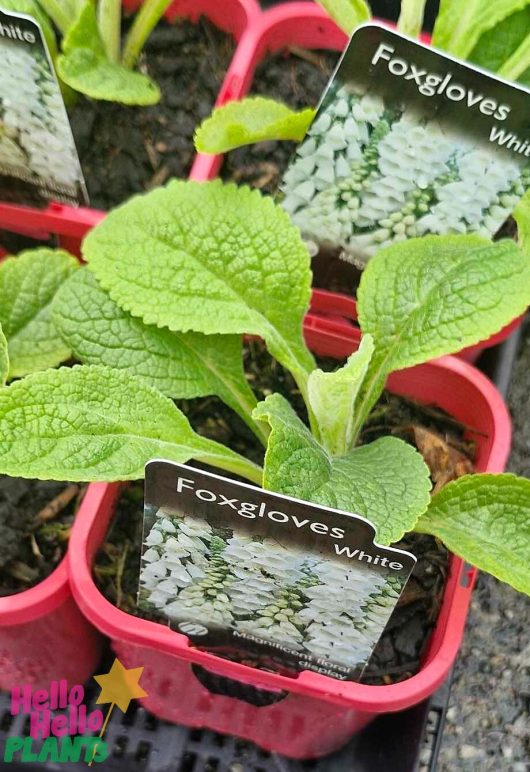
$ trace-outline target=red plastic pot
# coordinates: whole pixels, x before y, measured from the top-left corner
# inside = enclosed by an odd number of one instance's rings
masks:
[[[49,689],[50,682],[66,678],[70,684],[82,684],[93,674],[101,656],[103,641],[101,636],[81,613],[72,596],[69,584],[67,562],[66,557],[49,577],[34,587],[12,596],[0,598],[0,689],[9,690],[14,687],[30,684],[39,689]]]
[[[117,609],[100,594],[92,579],[91,566],[111,520],[120,485],[92,484],[89,489],[73,529],[69,551],[69,569],[74,596],[83,613],[99,630],[110,638],[115,651],[127,667],[145,667],[141,683],[148,693],[143,702],[148,710],[169,721],[244,737],[271,751],[298,758],[326,755],[342,745],[350,736],[380,713],[405,709],[427,697],[442,683],[456,656],[462,636],[476,570],[453,556],[437,625],[431,637],[421,671],[407,681],[389,686],[370,686],[343,682],[307,671],[293,679],[251,668],[193,649],[185,636],[159,624],[136,618]],[[448,357],[392,375],[388,386],[393,392],[441,407],[468,426],[477,444],[476,465],[479,471],[501,472],[504,468],[510,446],[510,420],[502,398],[488,379],[465,362]],[[348,356],[358,345],[358,336],[350,329],[345,335],[342,318],[335,322],[310,314],[305,326],[307,342],[317,354],[338,357]],[[220,685],[234,689],[244,684],[247,690],[237,698],[217,693]],[[261,703],[264,695],[277,702],[259,707],[250,703],[257,694],[249,686],[259,689]],[[213,691],[202,685],[206,676],[214,679]]]
[[[49,689],[50,682],[66,678],[70,684],[83,683],[92,675],[102,653],[103,638],[80,612],[72,596],[68,578],[67,561],[65,557],[51,575],[34,587],[18,593],[0,598],[0,689],[9,690],[16,686],[30,684],[36,688]],[[0,262],[7,254],[0,245]]]

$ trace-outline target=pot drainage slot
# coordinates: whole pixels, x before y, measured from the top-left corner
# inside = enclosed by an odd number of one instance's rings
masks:
[[[201,684],[212,693],[237,699],[248,703],[258,707],[265,707],[279,702],[287,696],[287,692],[283,691],[275,692],[257,688],[243,682],[218,675],[207,670],[198,665],[194,664],[192,668],[194,674]]]

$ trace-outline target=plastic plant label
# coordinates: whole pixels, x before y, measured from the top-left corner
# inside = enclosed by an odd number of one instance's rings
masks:
[[[187,466],[156,460],[146,465],[143,549],[140,573],[139,606],[143,613],[187,635],[194,645],[215,655],[290,676],[306,669],[343,680],[357,680],[379,639],[415,563],[414,555],[397,549],[381,547],[374,542],[375,529],[369,520],[260,489]]]
[[[0,200],[29,205],[44,205],[51,200],[75,205],[88,203],[88,197],[80,164],[61,92],[47,46],[39,24],[29,16],[2,11],[0,1],[0,59],[2,63],[2,72],[0,80]]]
[[[310,129],[291,160],[280,188],[284,208],[293,216],[313,254],[321,253],[323,258],[338,256],[362,268],[380,248],[410,238],[428,234],[475,233],[490,238],[501,228],[530,183],[530,92],[378,25],[365,25],[355,32],[328,87]]]

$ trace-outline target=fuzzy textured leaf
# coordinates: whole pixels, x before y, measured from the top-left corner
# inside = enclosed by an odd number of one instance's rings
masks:
[[[352,354],[345,365],[335,372],[327,372],[317,369],[310,374],[308,382],[308,391],[309,401],[318,424],[322,444],[332,456],[342,455],[351,447],[353,436],[353,419],[356,399],[365,376],[374,350],[373,339],[367,334],[362,340],[358,351]]]
[[[430,236],[411,240],[382,249],[364,270],[358,295],[359,320],[363,332],[373,335],[376,352],[371,364],[386,373],[411,366],[460,349],[486,339],[523,312],[530,301],[530,261],[511,239],[493,243],[474,235]]]
[[[364,516],[375,525],[379,544],[386,545],[398,541],[405,533],[413,528],[418,518],[427,509],[431,485],[428,469],[421,456],[413,447],[395,437],[383,437],[368,445],[361,446],[338,458],[332,459],[322,446],[317,442],[286,400],[278,394],[273,394],[259,404],[254,413],[255,419],[267,421],[271,429],[265,462],[264,487],[294,497]]]
[[[0,386],[2,386],[6,383],[9,371],[9,365],[8,344],[2,329],[2,325],[0,323]]]
[[[187,419],[174,403],[144,381],[125,372],[98,366],[77,366],[33,374],[0,390],[0,473],[31,478],[82,481],[110,481],[142,478],[145,462],[157,457],[181,463],[193,458],[245,475],[248,468],[255,471],[254,479],[259,480],[259,469],[224,446],[200,436],[193,431]]]
[[[368,3],[364,0],[316,0],[328,13],[348,36],[361,24],[367,21],[371,18],[371,12]]]
[[[78,360],[84,364],[98,364],[126,370],[141,377],[167,396],[177,399],[188,399],[215,394],[246,419],[256,404],[255,398],[245,379],[242,362],[242,339],[240,335],[216,335],[206,336],[199,333],[175,333],[167,329],[145,324],[119,307],[101,287],[92,273],[85,267],[73,275],[58,292],[53,305],[53,320],[63,339]]]
[[[469,55],[469,60],[481,67],[497,72],[502,66],[520,46],[530,33],[530,5],[525,8],[507,17],[493,28],[484,33]],[[530,84],[530,69],[517,79],[524,84]]]
[[[477,474],[463,477],[450,483],[434,496],[427,511],[418,521],[415,530],[436,536],[453,552],[479,568],[492,574],[520,591],[530,595],[530,480],[510,475]]]
[[[0,263],[0,323],[8,343],[10,365],[9,378],[20,377],[35,371],[58,365],[70,356],[70,350],[63,341],[52,320],[51,305],[56,292],[66,279],[79,268],[79,262],[65,251],[43,248],[20,253],[17,257],[10,257]]]
[[[103,287],[120,306],[147,323],[182,332],[191,330],[205,334],[256,334],[264,338],[271,353],[303,382],[315,363],[302,340],[302,321],[309,304],[311,276],[308,253],[297,230],[280,207],[257,191],[217,181],[204,183],[172,181],[165,187],[135,198],[108,215],[104,221],[90,232],[84,243],[84,256]]]
[[[530,5],[530,0],[474,0],[441,0],[440,7],[433,33],[433,45],[461,58],[466,59],[474,49],[483,34],[493,29],[506,18]]]
[[[59,56],[57,62],[58,73],[62,80],[75,90],[95,99],[113,101],[128,105],[155,105],[160,99],[160,90],[152,80],[143,74],[129,70],[120,64],[109,60],[98,29],[95,4],[88,0],[83,9],[63,40],[63,55]]]
[[[210,117],[204,120],[195,133],[195,147],[199,152],[213,154],[226,152],[244,145],[270,140],[293,140],[299,142],[303,139],[315,114],[315,110],[309,108],[298,112],[275,100],[262,97],[250,97],[239,101],[231,102],[215,109]]]

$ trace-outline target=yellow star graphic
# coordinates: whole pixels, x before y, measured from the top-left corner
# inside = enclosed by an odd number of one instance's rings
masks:
[[[126,712],[132,699],[148,696],[139,684],[139,681],[144,669],[143,667],[128,669],[125,668],[120,661],[116,657],[109,673],[93,676],[97,683],[102,687],[101,692],[97,700],[97,704],[111,703],[117,705],[122,712]]]
[[[125,713],[132,699],[148,696],[139,684],[139,680],[143,672],[144,667],[126,669],[116,657],[109,673],[94,676],[94,680],[102,687],[96,703],[100,704],[111,703],[99,735],[102,739],[115,704]],[[88,765],[92,766],[96,751],[94,747],[94,753]]]

